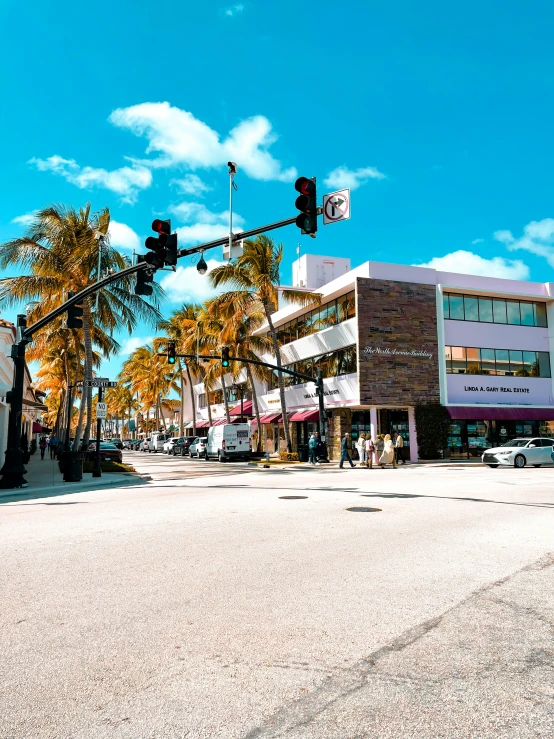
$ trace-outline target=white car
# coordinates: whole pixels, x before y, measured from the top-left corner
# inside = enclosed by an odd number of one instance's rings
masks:
[[[522,468],[528,465],[539,467],[544,464],[552,464],[553,460],[552,456],[554,439],[548,438],[519,438],[505,442],[502,446],[493,448],[487,449],[482,456],[483,463],[492,468],[496,468],[500,466],[513,466],[517,468]]]
[[[138,448],[139,450],[144,452],[148,451],[149,441],[150,443],[150,438],[148,437],[143,440],[140,443]]]
[[[189,454],[191,458],[196,456],[196,457],[200,458],[205,456],[206,442],[206,437],[197,437],[194,441],[190,446],[189,450]]]
[[[163,452],[166,454],[171,454],[173,450],[173,447],[176,441],[180,440],[181,437],[172,437],[163,443]]]

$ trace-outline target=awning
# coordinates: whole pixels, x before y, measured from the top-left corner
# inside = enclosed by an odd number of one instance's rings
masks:
[[[46,411],[48,410],[48,408],[44,403],[29,399],[24,398],[22,402],[22,406],[30,408],[34,408]]]
[[[43,432],[43,428],[41,424],[35,421],[33,421],[32,428],[32,433],[41,433]]]
[[[319,410],[315,409],[304,411],[297,411],[293,413],[289,419],[289,421],[299,422],[304,421],[317,421],[319,418]]]
[[[477,406],[470,407],[466,406],[448,406],[447,409],[452,419],[461,420],[467,419],[474,420],[499,420],[503,421],[514,420],[535,420],[554,421],[554,408],[497,407]]]
[[[202,420],[196,423],[196,428],[204,428],[209,427],[209,421],[202,421]]]
[[[222,418],[224,419],[217,419],[215,422],[214,420],[213,426],[218,426],[226,424],[226,418]]]
[[[282,422],[282,415],[279,411],[279,413],[271,413],[263,415],[259,418],[262,424],[277,423]]]
[[[190,421],[185,424],[184,423],[183,429],[188,429],[193,428],[194,424],[193,421]]]
[[[243,415],[251,415],[252,413],[253,402],[250,400],[246,400],[243,404]],[[231,416],[241,416],[241,408],[240,403],[229,412]]]

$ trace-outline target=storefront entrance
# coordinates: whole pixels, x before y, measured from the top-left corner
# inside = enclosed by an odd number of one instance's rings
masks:
[[[390,434],[391,438],[394,438],[394,433],[398,433],[402,438],[404,442],[404,450],[405,458],[410,459],[409,450],[410,440],[408,414],[408,410],[396,409],[380,409],[378,412],[378,432],[382,434]]]
[[[463,459],[480,457],[485,449],[501,445],[510,439],[536,436],[554,438],[554,421],[538,421],[534,420],[524,421],[478,420],[453,420],[450,426],[448,442],[451,459]]]

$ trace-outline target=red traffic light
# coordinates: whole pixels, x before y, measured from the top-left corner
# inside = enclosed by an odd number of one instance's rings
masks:
[[[170,220],[155,219],[152,223],[152,230],[160,234],[164,234],[169,235],[171,231],[171,224]]]
[[[309,179],[305,177],[299,177],[295,183],[295,189],[299,192],[304,195],[311,195],[315,194],[316,190],[316,186],[313,180]]]

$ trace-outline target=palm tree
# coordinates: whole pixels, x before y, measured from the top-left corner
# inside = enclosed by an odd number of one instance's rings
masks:
[[[271,316],[278,306],[278,288],[280,284],[280,266],[283,255],[283,244],[275,245],[272,239],[262,234],[253,239],[244,241],[244,252],[234,263],[230,263],[214,268],[209,276],[213,286],[228,285],[233,289],[228,294],[228,300],[234,304],[238,312],[246,314],[250,308],[263,313],[267,322],[277,366],[280,398],[287,449],[292,451],[288,421],[286,410],[285,389],[281,369],[282,363],[278,340]],[[282,290],[282,296],[287,302],[304,306],[321,303],[321,294],[297,290]]]
[[[0,246],[0,269],[14,266],[31,272],[20,276],[0,279],[0,302],[9,305],[31,300],[37,301],[27,315],[31,324],[64,302],[67,291],[78,292],[96,281],[99,255],[101,274],[120,270],[128,266],[123,256],[110,246],[108,232],[111,216],[107,207],[95,214],[91,213],[91,208],[89,203],[78,211],[67,206],[51,206],[39,211],[25,235]],[[139,323],[153,323],[161,318],[157,308],[133,293],[133,279],[126,276],[106,287],[100,293],[96,310],[90,297],[83,300],[83,327],[73,335],[82,337],[85,354],[84,380],[92,379],[93,363],[93,345],[98,345],[107,357],[120,347],[111,336],[116,329],[127,329],[130,334]],[[87,421],[84,437],[87,441],[92,419],[92,389],[88,388],[86,393]],[[85,403],[81,402],[73,450],[78,450],[84,419]],[[162,294],[155,284],[154,302]]]

